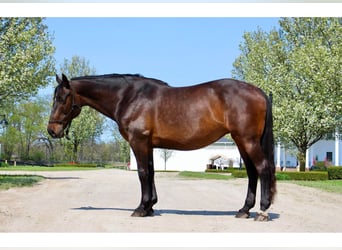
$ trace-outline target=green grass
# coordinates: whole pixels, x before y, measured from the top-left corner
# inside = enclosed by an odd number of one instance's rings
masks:
[[[315,188],[326,191],[331,192],[338,193],[342,194],[342,180],[334,180],[312,181],[302,181],[298,180],[294,181],[284,180],[284,182],[288,182],[299,185]],[[216,173],[204,172],[199,172],[183,171],[179,173],[179,176],[186,178],[197,179],[212,179],[225,180],[234,179],[235,177],[228,175]],[[278,180],[281,181],[283,180]]]
[[[187,171],[183,171],[179,173],[179,176],[188,178],[192,178],[209,179],[226,180],[234,178],[231,175],[215,173],[197,172]]]
[[[338,193],[342,194],[342,180],[326,180],[322,181],[292,181],[290,182],[299,185],[315,188],[330,192]]]
[[[31,175],[0,175],[0,189],[5,190],[13,187],[17,187],[32,186],[40,181],[44,179],[45,178],[41,176]]]
[[[0,171],[68,171],[87,170],[95,170],[100,168],[94,167],[85,167],[74,165],[76,166],[71,165],[69,166],[57,166],[51,167],[33,166],[18,166],[14,167],[14,166],[6,167],[2,167],[1,166]]]

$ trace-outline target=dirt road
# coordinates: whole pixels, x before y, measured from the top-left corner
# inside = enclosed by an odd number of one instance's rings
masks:
[[[342,195],[330,193],[292,184],[279,182],[278,191],[275,202],[269,211],[272,219],[270,222],[256,222],[252,219],[237,219],[233,216],[243,204],[245,197],[247,185],[247,179],[222,180],[191,180],[178,177],[176,173],[156,173],[156,184],[159,200],[155,207],[155,216],[142,218],[129,216],[140,201],[140,186],[136,171],[105,170],[68,172],[35,172],[48,178],[34,187],[16,188],[0,192],[0,232],[152,232],[322,232],[342,232]],[[258,205],[251,212],[254,217]]]

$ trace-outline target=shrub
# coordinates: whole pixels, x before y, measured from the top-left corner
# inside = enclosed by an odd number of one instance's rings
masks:
[[[276,176],[277,180],[304,180],[311,181],[328,180],[328,173],[326,172],[319,171],[317,172],[314,171],[310,172],[280,172],[276,173]]]
[[[80,167],[91,168],[95,168],[99,165],[98,164],[86,163],[63,163],[59,164],[55,164],[52,166],[57,167]]]
[[[327,169],[328,175],[330,180],[341,179],[342,179],[342,167],[328,167]]]
[[[0,162],[0,167],[8,167],[9,166],[8,163],[2,162]]]
[[[320,171],[312,171],[308,172],[277,172],[276,175],[276,179],[279,180],[297,180],[314,181],[327,180],[329,179],[328,174],[328,172]],[[233,177],[238,178],[245,178],[247,177],[247,173],[245,170],[231,169],[228,168],[227,170],[208,170],[205,172],[231,172]],[[340,177],[342,180],[342,166],[339,170],[341,171],[340,173]]]
[[[236,178],[246,178],[247,176],[247,172],[243,170],[236,170],[232,172],[232,176]]]
[[[323,166],[319,166],[315,165],[316,166],[313,166],[309,169],[312,171],[327,171],[327,167]]]
[[[326,168],[326,162],[324,161],[317,161],[314,166],[318,168],[322,168],[322,169]]]
[[[291,177],[285,173],[281,172],[282,173],[276,173],[276,179],[279,180],[291,180]]]

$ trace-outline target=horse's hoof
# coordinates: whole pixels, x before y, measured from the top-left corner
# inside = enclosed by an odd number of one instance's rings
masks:
[[[154,210],[152,208],[148,211],[146,216],[154,216]]]
[[[259,211],[258,213],[257,211],[256,217],[253,219],[256,221],[269,221],[270,219],[270,218],[267,212]]]
[[[147,213],[144,209],[140,208],[136,208],[138,209],[135,209],[133,213],[130,215],[133,217],[144,217],[148,214]]]
[[[152,216],[154,215],[154,211],[151,207],[151,209],[147,211],[141,208],[137,208],[132,214],[131,216],[134,217],[141,217]]]
[[[249,218],[250,215],[249,212],[244,212],[240,210],[239,210],[237,214],[234,216],[237,218]]]

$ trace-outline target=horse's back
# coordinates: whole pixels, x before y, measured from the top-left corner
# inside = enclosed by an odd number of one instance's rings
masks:
[[[238,126],[244,127],[242,123],[246,120],[254,120],[252,116],[260,118],[260,113],[258,107],[262,107],[256,103],[263,99],[262,94],[255,86],[242,82],[230,79],[223,79],[187,87],[174,88],[170,87],[163,87],[158,90],[150,113],[154,117],[150,119],[153,130],[153,141],[156,147],[172,147],[178,149],[193,149],[205,146],[215,141],[226,134],[232,131],[236,131]]]

